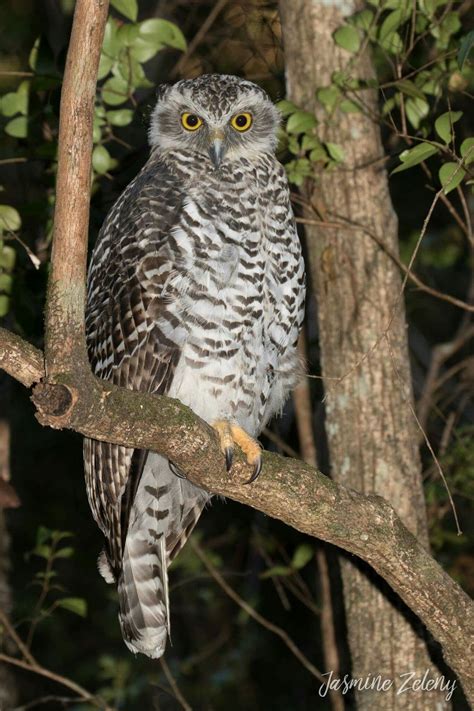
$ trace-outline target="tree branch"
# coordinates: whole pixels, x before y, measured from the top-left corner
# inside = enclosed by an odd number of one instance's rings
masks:
[[[38,410],[37,417],[42,424],[58,428],[68,427],[88,437],[160,452],[174,462],[192,482],[208,490],[248,505],[301,531],[344,549],[366,561],[387,581],[442,645],[446,660],[458,675],[467,694],[474,699],[474,672],[467,651],[474,636],[474,608],[468,597],[403,524],[391,506],[378,495],[367,496],[336,483],[305,463],[265,452],[263,456],[263,471],[257,482],[250,486],[244,483],[249,477],[248,467],[242,455],[237,454],[231,475],[227,473],[216,435],[212,428],[178,400],[129,391],[91,377],[81,381],[81,374],[62,374],[59,384],[39,384],[34,389],[33,398]]]
[[[42,352],[16,335],[0,327],[0,369],[2,369],[25,386],[29,387],[38,382],[44,377],[44,365]]]
[[[77,0],[75,7],[74,18],[64,76],[61,98],[58,149],[58,161],[51,270],[49,279],[46,318],[46,369],[49,377],[68,369],[75,363],[78,368],[89,369],[86,352],[85,339],[84,314],[91,172],[92,132],[98,67],[109,4],[108,0]]]

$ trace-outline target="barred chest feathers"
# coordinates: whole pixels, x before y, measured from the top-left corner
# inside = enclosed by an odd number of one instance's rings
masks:
[[[169,308],[157,324],[165,337],[180,347],[181,356],[168,394],[184,402],[208,422],[231,417],[252,435],[257,435],[271,416],[282,407],[289,390],[295,385],[299,370],[296,343],[302,317],[304,273],[299,241],[291,217],[286,181],[282,167],[271,155],[259,156],[257,160],[242,159],[232,165],[232,170],[223,166],[219,174],[180,151],[165,159],[186,186],[187,197],[181,208],[181,217],[171,234],[169,262],[176,265],[172,273],[166,272],[166,264],[161,265],[161,298],[169,296]],[[152,281],[160,269],[149,256],[144,261],[144,279]]]

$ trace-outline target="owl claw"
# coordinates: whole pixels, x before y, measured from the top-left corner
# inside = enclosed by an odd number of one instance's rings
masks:
[[[253,467],[253,472],[251,478],[244,483],[249,484],[254,482],[260,474],[262,466],[261,455],[261,448],[258,442],[239,426],[224,420],[213,422],[212,426],[216,431],[219,437],[220,445],[221,450],[225,457],[226,467],[228,472],[232,469],[234,453],[234,443],[240,446],[247,460],[248,464]]]
[[[261,472],[262,466],[262,461],[261,457],[259,457],[254,466],[254,470],[252,475],[249,480],[243,483],[247,485],[256,481]]]
[[[228,472],[231,470],[233,461],[234,452],[233,447],[227,447],[225,450],[225,454],[226,468]]]

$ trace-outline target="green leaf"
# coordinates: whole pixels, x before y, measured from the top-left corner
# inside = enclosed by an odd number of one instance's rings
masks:
[[[35,71],[39,48],[40,40],[39,36],[35,41],[33,46],[30,52],[28,62],[30,68],[34,71]]]
[[[8,314],[10,305],[10,300],[8,296],[4,295],[0,295],[0,318],[2,318]]]
[[[123,103],[128,100],[129,87],[127,82],[121,76],[114,76],[106,81],[102,88],[102,97],[104,102],[110,105],[118,105]]]
[[[298,107],[289,100],[282,100],[276,103],[277,110],[279,110],[283,117],[285,117],[297,111],[298,111]]]
[[[453,133],[452,126],[462,117],[463,113],[462,111],[448,111],[437,118],[435,122],[435,130],[443,141],[448,145],[453,138]]]
[[[447,194],[457,187],[465,176],[466,172],[459,164],[452,162],[447,162],[440,167],[439,174],[439,179],[444,190],[444,193]]]
[[[423,92],[412,82],[409,80],[403,79],[396,82],[396,87],[404,94],[413,98],[420,98],[421,100],[425,100],[425,96]]]
[[[110,169],[110,165],[111,157],[109,153],[105,147],[101,145],[94,147],[92,158],[92,166],[95,172],[101,175],[106,173]]]
[[[0,273],[0,292],[3,292],[5,294],[10,294],[12,286],[13,280],[11,275],[6,273]]]
[[[41,557],[47,560],[51,557],[51,555],[52,551],[51,546],[45,544],[41,544],[36,546],[32,552],[35,556]]]
[[[396,9],[390,13],[385,19],[382,24],[379,31],[379,40],[382,44],[390,35],[392,35],[405,20],[406,14],[400,9]]]
[[[350,53],[355,53],[359,50],[361,42],[361,36],[357,28],[350,25],[344,25],[336,30],[333,36],[335,43]]]
[[[119,12],[128,19],[135,23],[138,15],[138,4],[137,0],[111,0],[111,5]]]
[[[328,159],[327,154],[322,145],[319,146],[310,151],[309,157],[310,161],[314,162],[321,161],[326,163]]]
[[[114,18],[109,17],[106,24],[102,48],[102,53],[113,59],[117,58],[120,48],[120,44],[118,40],[118,30],[120,26],[117,20]]]
[[[429,112],[429,103],[425,99],[413,98],[409,98],[405,104],[405,109],[407,117],[413,127],[417,129],[424,118],[428,116]]]
[[[403,50],[403,42],[401,37],[398,32],[393,32],[380,41],[380,46],[392,54],[396,55],[401,53]]]
[[[347,113],[360,113],[361,111],[361,107],[355,102],[349,99],[344,99],[341,103],[339,107],[342,112]]]
[[[114,63],[116,59],[109,57],[102,52],[100,59],[98,73],[98,80],[105,78],[110,72]]]
[[[140,28],[140,24],[122,24],[117,31],[117,40],[122,50],[126,48],[130,48],[139,36]]]
[[[21,219],[19,214],[17,210],[11,206],[5,205],[0,205],[0,233],[2,230],[15,231],[21,228]]]
[[[140,27],[139,31],[140,37],[148,43],[159,49],[163,46],[167,46],[184,51],[187,45],[186,40],[180,29],[173,23],[163,19],[157,18],[153,18],[140,23]]]
[[[44,526],[40,525],[37,530],[36,539],[36,545],[40,545],[44,543],[50,538],[51,534],[51,530],[48,528]]]
[[[286,129],[288,133],[303,133],[308,131],[315,126],[317,123],[316,119],[313,114],[305,111],[298,111],[292,114],[288,120]]]
[[[164,45],[158,46],[149,43],[140,37],[137,37],[136,39],[130,47],[129,50],[132,57],[141,63],[148,61],[156,55],[157,53]]]
[[[75,551],[73,547],[65,547],[58,550],[57,550],[54,556],[56,558],[69,558],[73,556]]]
[[[348,23],[363,30],[367,32],[372,29],[372,26],[374,18],[374,12],[368,9],[364,9],[363,11],[357,12],[346,19]]]
[[[293,568],[298,570],[303,568],[314,556],[314,551],[311,545],[305,543],[298,546],[295,551],[291,563],[291,565]]]
[[[467,165],[474,161],[474,137],[471,137],[466,139],[461,143],[460,150],[461,155],[464,160],[465,164]]]
[[[8,122],[4,128],[5,132],[9,135],[16,138],[25,138],[27,135],[28,124],[27,123],[27,118],[24,116],[20,116],[15,118]]]
[[[301,146],[302,151],[312,150],[321,147],[321,143],[316,137],[311,135],[305,134],[302,139]]]
[[[474,30],[472,30],[462,38],[459,46],[459,50],[457,56],[457,63],[460,70],[462,71],[465,63],[468,58],[471,51],[474,45]]]
[[[106,117],[109,122],[114,126],[123,127],[128,125],[132,122],[133,118],[133,111],[129,109],[121,109],[117,110],[106,112]]]
[[[337,101],[341,95],[341,93],[338,87],[333,85],[333,86],[326,87],[319,89],[316,93],[317,98],[323,105],[328,112],[332,111]]]
[[[13,271],[14,266],[16,261],[16,253],[14,249],[6,244],[0,251],[0,267],[5,270],[9,272]],[[0,234],[1,232],[1,224],[0,226]]]
[[[423,142],[412,148],[404,151],[399,155],[402,164],[398,166],[392,171],[391,175],[409,169],[422,162],[439,151],[437,147],[427,142]]]
[[[294,572],[292,568],[287,566],[278,565],[268,569],[263,573],[260,576],[261,579],[266,579],[272,577],[290,576]]]
[[[56,602],[56,606],[61,607],[74,613],[82,617],[87,617],[87,604],[85,599],[74,597],[67,597],[61,599]]]
[[[324,144],[331,158],[335,161],[339,163],[344,161],[345,156],[342,147],[334,143],[328,142]]]
[[[1,97],[0,104],[0,110],[3,115],[7,117],[11,117],[20,112],[20,108],[21,100],[16,92],[10,92]]]

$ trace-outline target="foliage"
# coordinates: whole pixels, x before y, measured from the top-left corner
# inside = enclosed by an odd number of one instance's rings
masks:
[[[409,146],[399,152],[400,164],[393,169],[392,174],[411,169],[436,155],[438,183],[446,195],[463,183],[472,184],[473,175],[470,166],[474,161],[474,137],[462,137],[467,129],[467,120],[460,128],[456,125],[463,116],[463,111],[452,111],[453,104],[474,86],[474,71],[469,58],[473,45],[473,31],[464,34],[458,11],[453,10],[447,0],[417,0],[416,6],[406,0],[371,0],[370,6],[346,18],[346,23],[334,32],[334,41],[350,55],[344,68],[333,73],[331,85],[317,89],[315,99],[317,120],[313,114],[303,112],[289,102],[279,102],[283,116],[288,118],[286,124],[287,148],[296,158],[286,162],[290,181],[299,186],[314,173],[314,163],[330,168],[344,161],[343,151],[320,143],[316,138],[319,122],[337,121],[337,113],[364,113],[384,126]],[[364,82],[353,77],[353,70],[360,54],[370,46],[375,54],[378,68],[378,78]],[[365,97],[369,89],[378,90],[380,98],[379,114],[374,117]],[[439,110],[444,103],[447,110]]]
[[[127,22],[112,16],[107,21],[100,61],[93,130],[92,191],[96,191],[102,178],[111,179],[111,172],[118,167],[119,161],[114,155],[114,148],[122,142],[116,130],[128,126],[136,117],[139,104],[136,96],[140,90],[153,88],[154,84],[147,79],[144,66],[155,58],[159,52],[166,48],[183,51],[186,47],[186,40],[177,26],[165,19],[155,18],[137,22],[138,9],[136,0],[118,0],[112,4],[117,11],[133,22]],[[55,68],[42,38],[37,38],[29,57],[29,63],[33,78],[21,81],[15,91],[10,91],[0,97],[0,115],[7,119],[2,128],[11,138],[18,139],[17,148],[20,152],[24,150],[31,122],[37,123],[41,117],[48,127],[46,143],[34,144],[34,153],[47,161],[46,172],[54,177],[58,120],[58,115],[51,115],[50,90],[60,90],[61,76]],[[7,205],[0,205],[0,317],[5,316],[9,309],[15,258],[12,247],[4,245],[2,240],[5,233],[10,236],[21,228],[21,219],[17,210]],[[46,223],[46,243],[50,242],[52,234],[52,216],[54,209],[54,194],[51,190],[49,197],[48,216]],[[33,115],[28,114],[30,102],[38,108]]]

